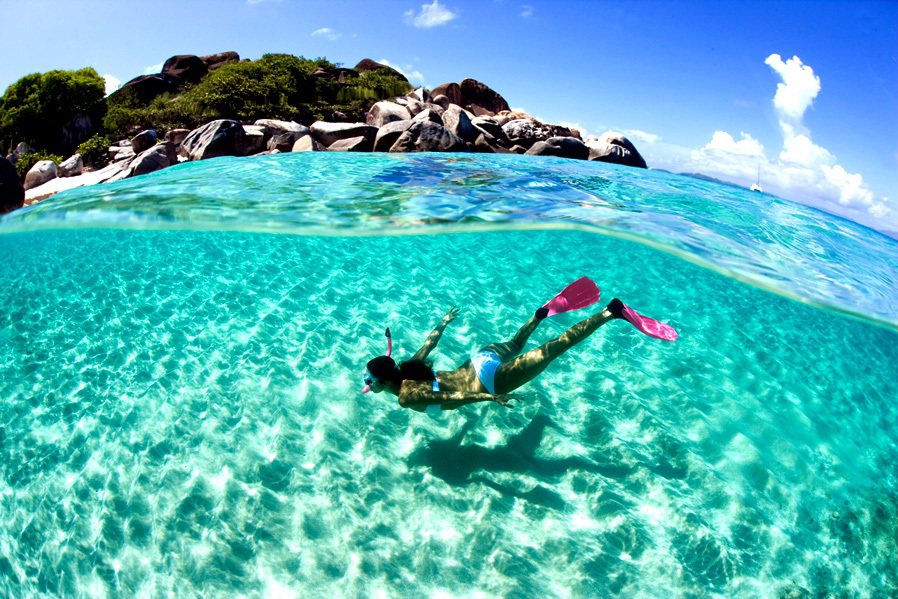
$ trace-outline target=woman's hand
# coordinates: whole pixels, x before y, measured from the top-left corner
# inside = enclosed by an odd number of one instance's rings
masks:
[[[440,324],[444,326],[448,325],[449,323],[457,317],[459,311],[457,307],[453,306],[442,319]]]
[[[519,394],[503,394],[499,395],[493,395],[493,401],[505,407],[510,408],[515,407],[507,403],[512,400],[518,401],[522,401],[524,398],[524,396]]]

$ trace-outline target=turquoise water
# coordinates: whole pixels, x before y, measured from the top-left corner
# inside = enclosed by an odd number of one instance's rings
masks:
[[[120,183],[68,192],[0,220],[0,554],[0,596],[691,597],[891,597],[898,594],[898,376],[897,242],[855,225],[775,198],[660,173],[549,158],[306,154],[196,162]],[[364,362],[383,351],[383,327],[391,326],[398,355],[411,355],[451,304],[462,308],[433,355],[439,370],[453,369],[483,344],[505,339],[564,284],[585,274],[597,281],[606,300],[615,297],[679,329],[674,345],[647,338],[622,322],[609,323],[522,389],[528,397],[512,411],[480,403],[434,417],[401,409],[391,395],[359,395]],[[589,310],[540,325],[530,348],[561,333]]]

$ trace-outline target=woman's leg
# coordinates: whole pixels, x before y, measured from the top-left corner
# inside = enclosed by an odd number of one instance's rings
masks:
[[[491,351],[495,353],[499,356],[501,362],[507,362],[519,354],[522,350],[526,342],[542,320],[534,316],[529,319],[519,330],[511,340],[507,342],[490,344],[479,351]]]
[[[542,372],[550,362],[593,333],[601,326],[615,317],[609,309],[605,309],[589,318],[576,324],[558,337],[524,354],[509,362],[501,364],[496,373],[495,383],[497,394],[509,393],[530,381]]]

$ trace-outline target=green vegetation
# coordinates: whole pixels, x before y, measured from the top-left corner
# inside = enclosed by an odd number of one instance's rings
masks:
[[[41,74],[27,75],[9,87],[0,100],[0,148],[10,148],[22,141],[36,148],[51,152],[70,154],[83,139],[78,139],[78,131],[81,125],[89,122],[98,127],[106,111],[104,80],[91,67],[74,71],[56,70]]]
[[[97,168],[105,167],[109,162],[109,157],[108,150],[111,143],[110,138],[96,134],[77,148],[77,153],[81,155],[84,164]]]
[[[90,68],[73,71],[54,71],[26,76],[8,88],[0,101],[0,142],[5,150],[22,141],[40,150],[69,155],[82,143],[80,152],[87,163],[99,168],[106,159],[98,147],[109,140],[127,138],[146,128],[161,132],[175,128],[193,129],[211,120],[225,118],[248,122],[261,118],[292,120],[308,125],[315,121],[333,119],[338,112],[351,121],[362,121],[368,108],[376,101],[408,93],[412,86],[386,70],[367,71],[341,81],[315,73],[320,69],[328,73],[339,74],[338,66],[322,58],[312,60],[285,54],[266,54],[260,60],[228,63],[211,72],[197,85],[183,85],[176,92],[162,94],[148,103],[141,101],[131,88],[126,87],[104,99],[104,81]],[[107,138],[77,139],[70,124],[84,117],[91,119],[96,133]]]
[[[64,160],[61,156],[42,151],[38,151],[21,156],[15,164],[16,170],[20,178],[24,180],[27,173],[37,162],[44,160],[52,160],[57,166]]]

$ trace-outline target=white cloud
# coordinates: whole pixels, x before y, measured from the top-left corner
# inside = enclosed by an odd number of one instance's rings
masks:
[[[121,81],[117,78],[110,74],[104,74],[103,76],[105,84],[105,95],[109,95],[121,87]]]
[[[143,73],[144,75],[157,74],[161,72],[164,64],[164,62],[161,62],[155,65],[151,65],[145,68]]]
[[[341,34],[329,28],[325,27],[315,30],[311,35],[314,37],[323,37],[330,41],[334,41],[340,38]]]
[[[654,144],[662,139],[657,135],[648,133],[638,130],[623,130],[622,132],[629,138],[645,144]]]
[[[398,71],[408,79],[410,83],[419,87],[426,87],[424,76],[417,70],[415,70],[413,66],[407,65],[403,68],[385,59],[380,59],[378,62],[383,65],[388,66]]]
[[[534,10],[533,6],[529,5],[522,5],[521,7],[522,11],[521,13],[521,17],[526,18],[530,18],[533,14]]]
[[[404,13],[406,23],[419,28],[429,28],[445,24],[456,18],[457,14],[444,7],[439,4],[438,0],[434,0],[433,4],[423,4],[420,11],[416,16],[413,8]]]
[[[805,111],[811,104],[821,89],[820,80],[814,73],[810,66],[803,65],[800,59],[796,56],[783,63],[779,54],[772,54],[764,61],[782,78],[783,82],[778,84],[774,104],[781,118],[785,117],[799,122]]]
[[[898,219],[898,210],[893,210],[885,197],[877,198],[865,184],[861,174],[848,172],[829,150],[813,142],[811,133],[803,122],[803,117],[821,90],[821,83],[811,67],[803,64],[797,56],[784,62],[779,55],[772,54],[765,61],[780,78],[773,101],[782,137],[782,148],[768,157],[761,142],[743,131],[739,139],[724,131],[715,131],[706,146],[690,152],[688,158],[671,160],[664,166],[717,176],[747,186],[755,182],[760,174],[760,181],[765,190],[864,222],[892,228],[896,225],[888,219]],[[657,147],[670,153],[683,149],[660,143]],[[628,131],[634,138],[639,139],[632,131]]]

